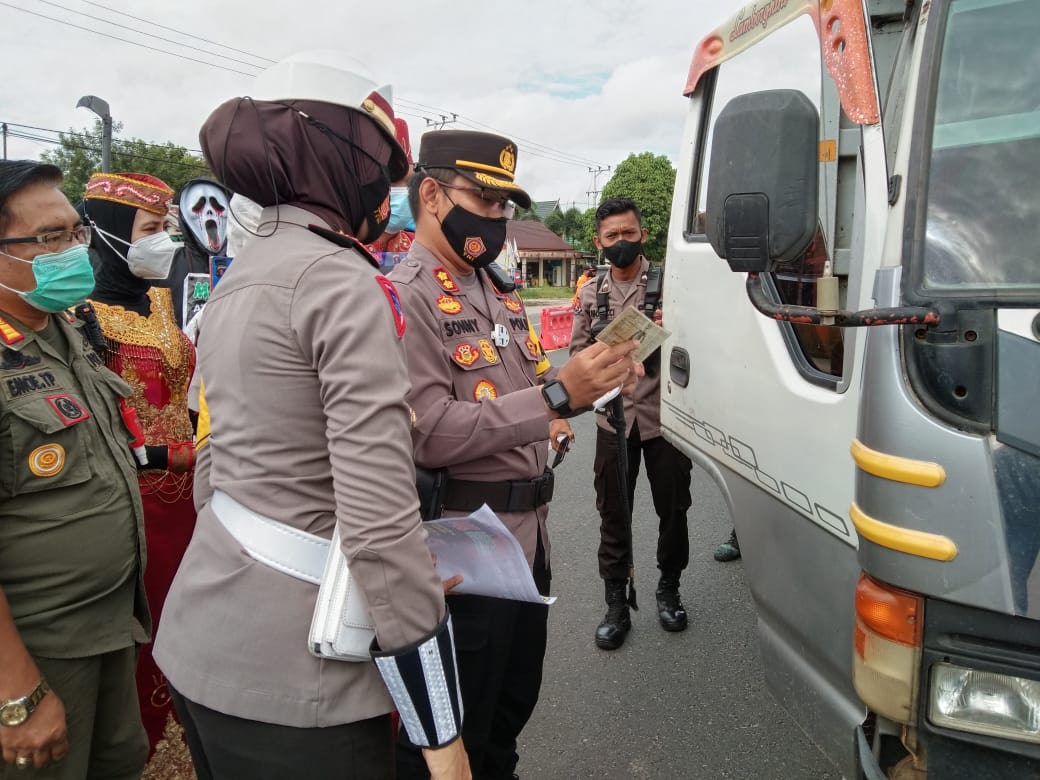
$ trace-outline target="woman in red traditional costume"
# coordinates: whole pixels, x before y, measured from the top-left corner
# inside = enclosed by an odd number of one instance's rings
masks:
[[[168,275],[177,246],[163,228],[173,191],[163,181],[144,174],[101,174],[91,176],[80,209],[92,232],[91,246],[97,282],[90,301],[101,329],[92,339],[106,366],[126,380],[134,392],[127,402],[135,413],[145,438],[138,475],[144,510],[148,560],[143,577],[156,630],[167,592],[191,537],[196,517],[192,495],[194,448],[194,432],[186,397],[195,362],[195,350],[176,322],[170,289],[152,286]],[[164,677],[152,660],[150,644],[141,648],[137,680],[142,716],[150,741],[150,761],[144,777],[190,777],[190,758],[172,706]]]

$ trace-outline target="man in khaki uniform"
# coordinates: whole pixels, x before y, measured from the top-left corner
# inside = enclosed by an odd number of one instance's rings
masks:
[[[150,622],[143,590],[144,543],[143,520],[130,434],[121,416],[120,402],[131,389],[103,365],[66,309],[85,299],[94,285],[86,244],[89,234],[59,188],[62,173],[55,167],[27,161],[4,161],[0,163],[0,743],[3,755],[0,778],[19,777],[26,768],[33,778],[139,778],[148,751],[134,681],[136,645],[149,639]]]
[[[487,502],[521,543],[540,592],[548,594],[550,575],[546,518],[553,487],[552,475],[546,468],[550,420],[590,407],[595,399],[612,388],[635,382],[635,366],[627,356],[636,342],[613,348],[599,345],[556,372],[553,368],[539,378],[536,366],[545,359],[530,329],[523,305],[517,294],[496,288],[486,269],[502,249],[512,202],[529,207],[530,196],[513,181],[517,146],[502,136],[470,131],[436,131],[423,134],[414,178],[409,183],[410,206],[417,223],[415,242],[406,260],[392,271],[409,324],[405,342],[412,388],[409,399],[414,415],[413,439],[417,466],[433,469],[447,468],[448,479],[442,506],[447,514],[467,514]],[[463,734],[475,778],[510,779],[517,762],[516,739],[537,703],[546,639],[546,606],[475,596],[448,596],[454,622],[463,700],[467,714]],[[408,738],[401,737],[397,772],[404,780],[426,775]]]
[[[632,508],[641,457],[645,457],[647,476],[659,521],[657,562],[660,573],[656,594],[659,623],[667,631],[683,631],[687,626],[687,615],[679,594],[679,579],[689,560],[687,513],[690,506],[691,461],[662,436],[660,426],[660,352],[646,360],[646,376],[640,379],[631,398],[625,399],[627,463],[627,507]],[[638,206],[628,198],[610,198],[597,207],[595,241],[610,264],[609,273],[583,287],[573,321],[570,349],[572,357],[591,347],[596,332],[626,308],[633,306],[660,322],[659,270],[651,270],[641,248],[646,236]],[[610,651],[621,646],[631,625],[626,585],[630,587],[633,567],[632,526],[618,483],[618,436],[603,414],[598,421],[594,475],[601,526],[599,569],[604,582],[608,611],[594,634],[597,647]]]

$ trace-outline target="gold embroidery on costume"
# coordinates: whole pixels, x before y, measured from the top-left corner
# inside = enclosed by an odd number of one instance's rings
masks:
[[[177,723],[172,714],[168,713],[162,739],[157,742],[154,753],[143,771],[142,780],[197,780],[190,754],[184,736],[183,728]]]
[[[151,287],[148,293],[151,303],[151,313],[146,317],[120,306],[92,302],[108,345],[104,357],[106,365],[127,381],[133,392],[129,402],[136,411],[148,444],[159,445],[175,442],[191,442],[193,433],[187,409],[187,393],[192,365],[192,346],[176,324],[172,303],[172,295],[170,289]],[[169,391],[169,401],[160,407],[152,405],[146,397],[146,387],[156,383],[163,385]]]

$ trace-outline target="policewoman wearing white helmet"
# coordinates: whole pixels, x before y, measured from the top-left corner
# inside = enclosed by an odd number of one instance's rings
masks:
[[[409,383],[401,339],[407,326],[394,286],[381,275],[361,245],[378,237],[388,221],[390,183],[405,175],[406,157],[395,139],[390,85],[380,86],[359,62],[337,52],[308,52],[288,58],[258,76],[251,98],[233,99],[216,108],[199,134],[207,162],[224,185],[264,207],[255,234],[213,290],[199,340],[199,363],[211,428],[201,425],[195,489],[199,523],[167,599],[154,656],[168,680],[200,778],[393,778],[394,772],[392,710],[397,709],[410,738],[422,746],[433,778],[468,778],[450,620],[418,512],[410,436]],[[353,578],[365,596],[375,631],[371,661],[353,662],[311,655],[308,637],[324,556],[308,556],[309,545],[321,550],[336,528]]]

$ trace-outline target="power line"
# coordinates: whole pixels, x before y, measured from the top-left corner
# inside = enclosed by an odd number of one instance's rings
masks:
[[[258,55],[233,47],[215,42],[205,38],[132,15],[89,0],[81,0],[86,4],[142,22],[167,31],[174,32],[213,45],[223,48],[257,59],[274,64],[276,60]]]
[[[0,5],[90,33],[192,62],[254,78],[257,74],[198,59],[124,38],[16,6],[1,0]],[[516,136],[511,136],[526,154],[554,162],[582,167],[592,164],[599,166],[599,162]],[[81,0],[89,5],[128,17],[140,22],[226,48],[256,59],[268,62],[276,62],[269,58],[231,47],[139,17],[128,14],[89,0]],[[432,110],[442,117],[449,113],[461,120],[463,125],[475,129],[483,128],[504,135],[508,133],[474,119],[460,116],[451,112],[404,98],[398,98],[398,102],[408,104],[415,108]],[[204,50],[178,41],[174,41],[97,17],[70,9],[48,0],[38,1],[105,23],[110,24],[161,40],[166,43],[198,51]],[[217,56],[255,68],[263,67],[214,52]],[[408,114],[429,121],[423,114]]]
[[[50,145],[95,152],[101,154],[100,147],[62,141],[25,133],[13,132],[8,131],[8,137],[40,143],[45,143]],[[208,167],[202,159],[196,163],[189,163],[149,156],[128,151],[117,146],[113,148],[113,153],[124,157],[134,159],[146,160],[158,163],[191,169],[204,169]]]
[[[181,59],[251,77],[257,74],[250,73],[223,66],[212,62],[208,62],[154,47],[86,27],[13,5],[7,2],[0,0],[0,5],[61,24],[108,38],[153,51],[170,55]]]
[[[38,0],[36,1],[59,9],[64,11],[82,16],[86,18],[119,28],[173,45],[223,58],[252,68],[262,68],[262,66],[185,43],[173,40],[126,25],[73,9],[51,0]]]
[[[56,134],[60,136],[64,135],[82,139],[92,140],[88,134],[78,132],[70,130],[60,130],[22,124],[11,122],[5,122],[10,127],[18,127],[23,129],[34,130]],[[115,139],[119,142],[123,143],[132,142],[137,142],[149,147],[158,148],[167,148],[169,144],[159,144],[145,141],[141,139]],[[202,150],[183,147],[176,147],[195,154],[203,155]]]

